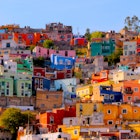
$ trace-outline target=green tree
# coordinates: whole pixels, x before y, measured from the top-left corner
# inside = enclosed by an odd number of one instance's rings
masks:
[[[138,31],[140,28],[139,24],[140,22],[139,18],[138,17],[134,15],[133,17],[128,16],[125,18],[125,22],[126,26],[128,29],[128,30],[133,31]]]
[[[41,56],[37,58],[34,58],[33,61],[33,65],[35,66],[39,66],[43,67],[44,66],[45,58]]]
[[[88,28],[86,30],[85,37],[89,42],[91,40],[91,36],[90,29]]]
[[[91,39],[96,38],[100,38],[104,37],[103,33],[99,31],[94,31],[96,32],[92,32],[91,35]]]
[[[43,45],[43,47],[48,48],[50,48],[54,46],[54,42],[52,40],[48,39],[46,40],[44,40]]]
[[[123,52],[122,48],[117,48],[115,51],[115,52],[110,55],[106,57],[105,56],[105,60],[107,60],[110,66],[111,65],[116,65],[119,61],[120,63],[120,57],[123,53]]]
[[[33,51],[33,50],[35,47],[35,45],[31,45],[29,48],[29,50]]]
[[[28,118],[31,122],[31,119],[35,118],[33,116],[33,114],[32,116],[30,112],[28,112],[22,113],[20,109],[13,108],[9,108],[5,110],[0,117],[0,125],[4,127],[6,129],[10,131],[13,137],[12,136],[12,140],[16,140],[17,136],[17,133],[19,126],[23,126],[24,128],[25,124],[29,123],[28,122]]]

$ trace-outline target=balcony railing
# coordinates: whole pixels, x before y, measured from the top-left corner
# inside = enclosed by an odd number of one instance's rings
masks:
[[[133,90],[132,89],[128,90],[129,89],[124,89],[124,93],[127,94],[133,94]]]

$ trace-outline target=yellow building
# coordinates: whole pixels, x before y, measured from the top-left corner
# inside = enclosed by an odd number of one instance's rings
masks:
[[[97,102],[102,102],[103,101],[103,97],[100,96],[99,88],[101,84],[102,85],[108,86],[112,84],[111,81],[104,81],[106,82],[101,82],[87,85],[79,87],[76,88],[76,95],[81,98],[92,98],[90,99],[94,102],[99,101]]]
[[[62,132],[67,133],[71,135],[71,140],[78,140],[80,136],[80,126],[69,126],[69,127],[65,125],[61,125],[57,128],[60,129],[61,127]]]
[[[86,103],[76,103],[76,117],[80,117],[81,115],[86,116],[90,116],[95,112],[102,112],[103,108],[103,104],[101,103],[97,103],[89,102],[91,103],[88,102]]]
[[[140,120],[140,107],[139,106],[135,106],[130,104],[124,104],[120,105],[119,109],[119,113],[123,115],[122,116],[123,120],[133,121],[134,120]]]
[[[94,90],[99,88],[101,85],[104,86],[109,86],[113,83],[110,81],[103,81],[105,82],[101,82],[92,84],[93,90],[94,93]]]
[[[140,107],[128,104],[115,105],[111,104],[104,104],[103,109],[104,119],[104,123],[108,125],[114,124],[112,125],[119,124],[117,125],[121,124],[126,121],[131,121],[135,120],[136,121],[140,120]]]
[[[117,124],[118,125],[122,123],[122,118],[120,114],[119,113],[119,106],[118,105],[108,104],[104,104],[103,109],[104,119],[104,123],[107,125],[116,125]]]
[[[92,87],[92,85],[85,85],[87,86],[77,87],[76,90],[76,95],[80,97],[81,98],[85,97],[86,96],[92,95],[92,90],[93,92]]]
[[[96,112],[102,112],[104,115],[104,121],[105,125],[120,125],[124,122],[127,121],[131,121],[135,120],[136,121],[140,120],[140,107],[138,106],[136,106],[128,104],[119,104],[121,105],[113,104],[104,104],[100,102],[96,103],[92,102],[78,102],[80,103],[76,103],[76,117],[80,117],[81,115],[84,116],[90,116]]]

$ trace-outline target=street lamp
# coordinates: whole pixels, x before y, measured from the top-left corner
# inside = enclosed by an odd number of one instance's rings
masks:
[[[28,111],[28,136],[29,134],[29,109],[27,109]]]

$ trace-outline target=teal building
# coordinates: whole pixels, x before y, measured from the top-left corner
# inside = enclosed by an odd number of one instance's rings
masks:
[[[91,56],[98,56],[96,55],[108,56],[114,52],[115,50],[115,42],[114,41],[110,39],[110,40],[98,42],[93,42],[90,44]]]
[[[17,59],[17,73],[22,73],[31,74],[32,76],[33,70],[33,62],[32,58],[27,58],[25,59]]]

